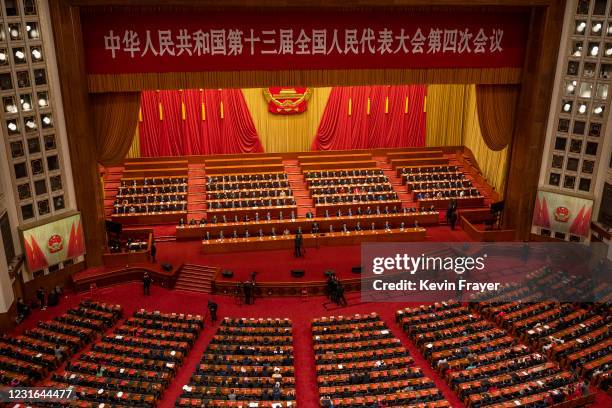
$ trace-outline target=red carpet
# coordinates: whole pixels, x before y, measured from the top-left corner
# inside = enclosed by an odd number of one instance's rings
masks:
[[[127,317],[140,308],[165,312],[176,312],[205,314],[207,299],[214,299],[219,305],[219,317],[287,317],[292,319],[294,324],[294,348],[296,372],[298,406],[309,408],[318,407],[318,397],[310,328],[310,320],[315,317],[357,313],[378,312],[394,333],[410,351],[414,357],[417,365],[423,368],[427,376],[433,379],[454,407],[463,407],[446,384],[429,366],[416,348],[398,326],[394,322],[395,311],[410,305],[405,303],[359,303],[359,294],[349,294],[348,299],[350,306],[346,308],[338,308],[334,305],[327,304],[325,298],[311,298],[306,301],[293,298],[276,298],[258,299],[253,306],[240,306],[231,297],[205,295],[191,292],[175,291],[152,287],[152,296],[146,297],[141,294],[141,285],[133,283],[100,290],[95,299],[102,301],[121,304]],[[175,400],[180,393],[181,389],[193,372],[206,346],[217,328],[206,326],[188,356],[163,398],[159,407],[166,408],[173,407]],[[48,319],[60,314],[86,297],[86,295],[71,295],[62,299],[60,306],[42,311],[37,310],[15,332],[19,332],[25,328],[34,326],[39,320]],[[601,408],[612,406],[612,398],[600,392],[594,407]]]

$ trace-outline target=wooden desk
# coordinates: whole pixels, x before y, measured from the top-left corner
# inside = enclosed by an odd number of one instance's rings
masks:
[[[430,158],[439,158],[444,156],[444,152],[440,150],[433,150],[429,151],[420,151],[398,152],[391,152],[387,153],[387,158],[391,160],[398,159],[407,159]]]
[[[252,219],[255,217],[255,213],[259,213],[260,218],[265,218],[267,212],[270,212],[272,218],[278,218],[280,212],[282,212],[285,218],[289,218],[292,210],[297,216],[297,206],[294,205],[290,206],[276,206],[268,207],[246,208],[208,209],[206,215],[207,222],[210,221],[215,214],[219,220],[224,215],[228,218],[233,218],[235,214],[242,220],[246,214]]]
[[[447,209],[450,201],[451,197],[442,197],[440,198],[436,198],[422,199],[417,201],[420,207],[424,207],[429,208],[432,204],[438,209]],[[478,197],[452,197],[452,198],[456,200],[458,209],[460,208],[484,206],[484,196]]]
[[[254,164],[223,166],[206,166],[205,169],[207,175],[217,175],[255,173],[267,173],[284,172],[284,164],[269,163],[267,164]]]
[[[355,169],[371,169],[376,168],[376,163],[370,160],[363,160],[361,161],[349,161],[341,162],[335,161],[323,162],[319,162],[301,163],[300,166],[303,172],[306,172],[316,170],[332,170]]]
[[[342,233],[342,232],[314,234],[303,234],[304,247],[334,246],[341,245],[352,245],[364,242],[410,242],[421,241],[425,239],[426,231],[424,228],[408,228],[403,231],[396,229],[389,231],[382,230]],[[227,252],[284,249],[292,249],[294,246],[294,235],[279,235],[275,238],[269,237],[258,238],[260,237],[240,238],[235,239],[227,238],[222,240],[214,239],[202,241],[203,249],[203,253],[223,253]]]
[[[169,211],[171,212],[155,213],[147,213],[125,214],[113,214],[111,217],[112,221],[119,222],[125,225],[131,225],[138,224],[142,225],[161,224],[177,224],[181,218],[185,218],[187,215],[187,211]]]
[[[316,155],[298,156],[298,162],[301,163],[331,162],[335,161],[339,162],[346,161],[355,161],[372,160],[372,153],[363,153],[361,154],[338,154],[322,156],[323,155]]]
[[[346,224],[348,229],[353,230],[358,221],[363,229],[370,228],[372,221],[381,226],[388,220],[392,227],[398,228],[403,221],[406,226],[413,226],[416,220],[421,226],[430,225],[439,225],[439,212],[435,212],[387,214],[360,215],[324,218],[320,217],[310,219],[304,218],[299,218],[293,221],[289,219],[268,221],[262,218],[258,221],[232,223],[223,223],[189,226],[177,226],[176,231],[177,240],[194,239],[201,239],[208,231],[212,238],[217,238],[222,229],[227,237],[235,229],[241,237],[247,229],[252,236],[257,235],[259,228],[268,235],[273,227],[279,235],[286,227],[294,234],[300,227],[304,233],[310,232],[314,222],[318,223],[320,232],[329,232],[329,226],[333,225],[336,231],[341,229],[342,224]]]
[[[172,160],[170,161],[150,161],[128,162],[125,163],[125,170],[149,170],[153,169],[155,170],[159,169],[178,168],[184,168],[188,167],[188,160]]]
[[[138,240],[147,241],[147,247],[142,250],[131,252],[107,252],[103,254],[103,262],[105,266],[124,266],[129,264],[144,263],[149,261],[150,250],[153,239],[153,230],[150,228],[124,228],[121,235],[123,239],[132,238]]]
[[[238,165],[250,165],[273,164],[282,164],[282,156],[255,157],[246,157],[236,158],[214,159],[205,159],[204,163],[207,168],[210,167],[235,166]]]
[[[138,169],[125,169],[123,172],[123,178],[142,178],[146,177],[150,178],[177,177],[187,177],[188,171],[187,165],[183,167],[160,168]]]
[[[315,205],[316,216],[324,216],[326,209],[332,217],[340,209],[344,213],[348,211],[349,208],[355,213],[360,206],[364,213],[369,206],[374,214],[376,210],[377,205],[382,213],[387,205],[390,210],[394,206],[396,206],[400,212],[401,204],[401,200],[392,200],[388,201],[354,202],[346,203],[321,204]]]
[[[430,158],[421,158],[399,159],[391,159],[390,163],[393,169],[396,169],[400,167],[410,167],[428,165],[448,165],[449,161],[447,158],[441,157],[434,157]]]

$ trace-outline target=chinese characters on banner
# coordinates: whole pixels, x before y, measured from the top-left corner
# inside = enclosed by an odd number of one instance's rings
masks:
[[[264,14],[256,17],[238,13],[207,14],[202,16],[181,14],[129,16],[108,14],[84,17],[84,39],[89,73],[156,72],[230,70],[333,69],[388,68],[521,67],[526,37],[527,18],[524,14],[400,13],[382,14],[378,17],[362,12],[353,13],[292,15]]]

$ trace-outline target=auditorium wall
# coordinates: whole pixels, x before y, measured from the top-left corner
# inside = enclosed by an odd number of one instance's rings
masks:
[[[472,151],[482,173],[489,183],[503,196],[508,163],[508,147],[496,152],[489,148],[482,137],[476,103],[476,85],[457,85],[445,84],[443,85],[428,85],[426,106],[427,116],[427,131],[426,142],[427,146],[449,146],[464,145]]]
[[[321,88],[311,88],[312,93],[307,103],[307,109],[304,113],[286,115],[278,114],[271,114],[268,110],[268,103],[264,97],[264,88],[241,89],[265,152],[272,153],[277,153],[297,151],[309,151],[327,103],[332,87],[326,87]]]

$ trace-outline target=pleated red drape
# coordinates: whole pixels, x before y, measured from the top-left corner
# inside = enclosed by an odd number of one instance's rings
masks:
[[[142,120],[139,124],[141,156],[146,157],[242,153],[262,152],[263,149],[249,111],[242,94],[239,89],[228,89],[224,90],[175,90],[143,91],[141,97]]]
[[[404,147],[419,147],[425,145],[426,127],[426,114],[424,108],[426,93],[426,85],[408,85],[404,86],[372,86],[336,87],[332,89],[316,135],[312,145],[312,150],[331,150]]]

